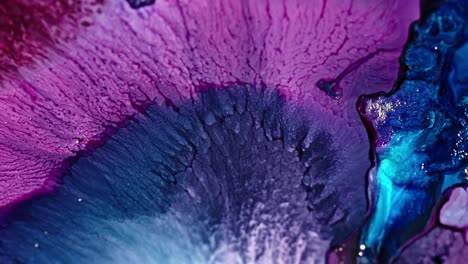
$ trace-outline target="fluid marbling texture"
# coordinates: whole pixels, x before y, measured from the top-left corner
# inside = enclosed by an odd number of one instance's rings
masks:
[[[366,208],[365,174],[370,165],[368,136],[355,107],[359,95],[391,90],[398,68],[398,60],[411,22],[419,17],[417,1],[155,1],[17,1],[0,2],[0,66],[0,212],[10,212],[1,219],[6,225],[0,231],[0,261],[8,263],[142,262],[187,263],[322,263],[329,248],[335,248],[363,224]],[[353,249],[360,245],[359,262],[387,262],[397,256],[405,242],[416,239],[397,261],[459,261],[467,248],[459,245],[465,225],[466,191],[461,186],[451,192],[436,221],[456,231],[439,228],[422,237],[417,237],[427,226],[443,191],[466,180],[467,114],[465,44],[466,11],[462,1],[451,1],[424,13],[403,53],[400,79],[391,96],[380,94],[361,99],[359,109],[371,135],[375,167],[369,172],[370,217]],[[422,253],[438,238],[444,246],[451,244],[446,236],[456,237],[453,249],[444,255],[437,244],[432,257]],[[47,194],[10,211],[11,207],[40,193]],[[69,175],[59,180],[75,159]]]
[[[159,1],[151,6],[134,10],[124,1],[85,1],[71,9],[65,7],[66,1],[18,1],[18,9],[12,9],[2,3],[2,11],[13,24],[17,22],[41,25],[41,30],[21,26],[17,33],[1,43],[3,54],[16,54],[13,60],[2,54],[1,64],[12,66],[2,71],[0,145],[0,208],[5,208],[38,192],[50,190],[54,186],[55,178],[63,172],[65,161],[84,149],[90,148],[103,138],[128,116],[140,111],[141,107],[153,101],[160,105],[193,97],[198,87],[207,85],[224,86],[230,83],[245,83],[277,89],[288,98],[299,104],[305,104],[329,116],[329,120],[342,119],[361,133],[360,140],[365,141],[367,137],[354,110],[355,98],[364,91],[369,92],[390,88],[398,68],[397,59],[407,35],[407,27],[418,15],[417,3],[402,1],[177,1]],[[354,62],[380,50],[386,50],[367,60],[343,78],[340,85],[344,90],[342,100],[334,101],[314,85],[322,78],[335,78]],[[56,6],[57,10],[56,20],[46,19],[40,6]],[[86,23],[78,23],[68,17],[71,13],[83,18]],[[9,34],[9,26],[2,28],[2,34]],[[25,48],[16,49],[19,44]]]
[[[42,198],[19,209],[9,217],[9,227],[0,231],[0,262],[45,263],[54,260],[63,263],[302,263],[323,263],[329,247],[341,243],[361,224],[366,211],[365,184],[361,173],[368,168],[367,150],[354,142],[359,140],[359,134],[347,128],[347,124],[339,120],[328,124],[326,118],[303,107],[293,109],[276,91],[236,85],[222,90],[210,90],[199,93],[199,100],[183,102],[173,107],[151,107],[127,127],[121,129],[103,146],[88,157],[82,157],[71,169],[71,175],[66,177],[54,196]]]
[[[385,263],[396,256],[403,245],[430,226],[430,219],[443,192],[456,184],[468,183],[467,173],[468,163],[468,92],[466,78],[466,63],[461,58],[466,51],[468,11],[466,1],[446,1],[413,26],[413,32],[402,58],[405,67],[397,88],[390,96],[379,94],[363,99],[360,111],[370,123],[374,131],[375,157],[376,166],[370,171],[371,193],[373,212],[370,220],[363,230],[360,242],[365,248],[363,260],[373,262],[377,260]],[[464,224],[454,215],[447,217],[449,205],[442,207],[441,223],[464,228]],[[452,213],[465,214],[467,202],[463,202],[457,206],[451,206]],[[448,204],[452,204],[456,198],[451,198]]]

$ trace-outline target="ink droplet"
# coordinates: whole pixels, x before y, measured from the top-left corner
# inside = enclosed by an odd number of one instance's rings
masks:
[[[146,6],[154,4],[155,0],[127,0],[127,1],[132,8],[137,9]]]
[[[336,100],[340,99],[343,95],[343,91],[338,82],[337,82],[333,79],[325,79],[321,78],[316,84],[317,87],[323,91],[324,91],[332,98]]]
[[[343,95],[343,90],[339,84],[343,79],[347,75],[358,68],[378,54],[382,52],[390,52],[393,50],[385,49],[379,49],[370,53],[365,56],[360,58],[353,62],[349,65],[334,79],[330,78],[323,78],[319,80],[316,84],[316,86],[327,93],[331,97],[336,100],[340,99]]]

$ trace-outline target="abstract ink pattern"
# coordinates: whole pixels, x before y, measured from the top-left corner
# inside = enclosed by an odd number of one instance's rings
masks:
[[[201,93],[196,103],[187,102],[176,108],[150,107],[130,125],[122,129],[104,145],[88,157],[83,157],[71,167],[71,176],[66,177],[54,196],[43,198],[21,210],[9,227],[0,234],[7,241],[0,250],[4,254],[9,252],[20,261],[34,261],[45,262],[49,259],[58,259],[65,263],[74,262],[126,262],[179,263],[189,262],[192,253],[195,262],[225,262],[227,258],[233,263],[270,262],[273,258],[283,262],[295,261],[313,263],[324,259],[330,245],[342,242],[363,219],[366,209],[364,178],[358,172],[367,170],[366,151],[353,143],[359,140],[358,135],[338,129],[346,125],[338,123],[322,125],[327,121],[303,109],[288,109],[286,101],[275,91],[234,86],[220,90],[211,89]],[[134,245],[146,254],[136,259]],[[187,248],[187,256],[176,254],[180,247]],[[86,234],[87,239],[76,241],[80,233]],[[153,239],[144,238],[144,233],[155,234]],[[36,243],[46,250],[37,250],[32,246]],[[343,159],[353,159],[348,164],[339,163]],[[19,248],[20,241],[30,241]],[[128,234],[127,225],[135,229]],[[94,254],[87,254],[90,249],[95,250]],[[172,231],[179,235],[171,236]]]
[[[396,89],[391,96],[379,95],[364,99],[360,110],[375,130],[375,166],[370,173],[371,191],[375,201],[374,211],[369,224],[365,226],[360,243],[368,248],[366,254],[373,255],[383,262],[387,262],[403,244],[423,231],[431,216],[441,194],[448,188],[456,184],[468,183],[467,173],[468,157],[468,117],[466,81],[464,75],[467,69],[457,57],[457,53],[464,52],[466,40],[464,33],[464,24],[468,15],[467,5],[448,1],[414,25],[412,35],[401,60],[406,67]],[[467,202],[459,210],[466,210]]]
[[[462,263],[467,257],[467,172],[467,74],[467,5],[465,1],[324,1],[276,0],[240,1],[228,0],[86,1],[8,0],[0,3],[0,171],[0,263],[407,263]]]

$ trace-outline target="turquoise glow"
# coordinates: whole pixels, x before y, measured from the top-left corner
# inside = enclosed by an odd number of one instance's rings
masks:
[[[366,249],[358,254],[360,263],[390,263],[404,245],[426,228],[443,191],[456,184],[468,182],[466,175],[468,160],[467,122],[468,110],[466,106],[468,81],[466,57],[468,50],[466,30],[467,10],[443,0],[441,6],[427,17],[423,18],[412,27],[413,37],[409,43],[402,59],[406,66],[403,76],[391,94],[383,95],[376,94],[366,97],[369,108],[365,111],[364,116],[373,123],[378,143],[376,149],[376,167],[372,169],[370,191],[372,200],[371,217],[363,228],[358,247]],[[393,106],[387,113],[373,111],[376,101],[381,106]],[[382,146],[382,140],[391,139]]]
[[[379,252],[394,246],[396,251],[401,244],[390,238],[396,231],[405,232],[411,230],[411,226],[402,226],[401,222],[414,223],[428,217],[440,194],[446,189],[460,182],[460,178],[456,175],[440,175],[443,179],[443,183],[439,185],[435,184],[437,175],[428,175],[427,168],[431,158],[424,153],[425,144],[420,143],[430,141],[433,134],[427,130],[415,130],[415,131],[395,133],[390,142],[378,149],[378,160],[375,172],[376,198],[375,205],[372,217],[361,235],[361,244],[365,245],[368,251]],[[430,127],[438,133],[438,127]]]
[[[429,179],[425,172],[424,166],[424,162],[428,158],[424,155],[416,152],[418,145],[418,140],[423,131],[397,133],[388,144],[380,149],[381,153],[376,172],[377,186],[377,199],[374,213],[370,223],[364,235],[364,243],[367,247],[380,248],[382,240],[385,236],[387,225],[391,225],[399,215],[404,206],[412,203],[415,198],[410,192],[414,192],[413,188],[407,188],[412,185],[425,186]]]

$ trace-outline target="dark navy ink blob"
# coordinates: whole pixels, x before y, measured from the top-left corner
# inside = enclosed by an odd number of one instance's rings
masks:
[[[468,95],[466,58],[468,38],[467,30],[468,13],[466,1],[446,1],[413,26],[413,32],[402,58],[405,67],[397,87],[391,96],[379,94],[364,98],[364,106],[361,110],[373,123],[377,135],[376,166],[372,173],[371,195],[374,205],[370,221],[363,228],[359,245],[364,245],[359,258],[360,263],[388,263],[398,255],[403,245],[425,230],[429,224],[436,205],[444,191],[455,184],[467,184],[468,150]]]
[[[151,5],[155,3],[155,0],[126,0],[131,7],[135,9],[136,9],[147,6]]]
[[[343,91],[341,87],[339,87],[339,83],[337,83],[337,81],[333,79],[320,79],[316,84],[317,87],[323,91],[325,91],[331,98],[335,99],[339,99],[342,97]]]
[[[173,106],[152,106],[93,153],[79,159],[53,195],[40,198],[20,207],[9,216],[8,224],[0,230],[0,263],[179,263],[272,263],[277,260],[289,263],[322,263],[329,247],[338,245],[361,224],[366,210],[365,189],[363,173],[368,168],[366,149],[349,143],[354,141],[351,132],[347,138],[336,137],[339,128],[327,130],[320,115],[293,108],[275,91],[237,86],[220,90],[211,89],[198,94],[199,98]]]
[[[468,42],[463,43],[455,52],[453,58],[451,68],[449,75],[448,82],[453,102],[457,104],[466,104],[468,89]]]
[[[383,49],[379,49],[373,52],[372,52],[365,56],[354,61],[347,66],[337,77],[333,78],[323,78],[316,82],[316,86],[321,90],[327,93],[331,98],[336,100],[340,99],[343,95],[343,89],[340,85],[340,82],[349,74],[357,69],[363,64],[374,57],[379,53],[393,51],[391,50]]]

